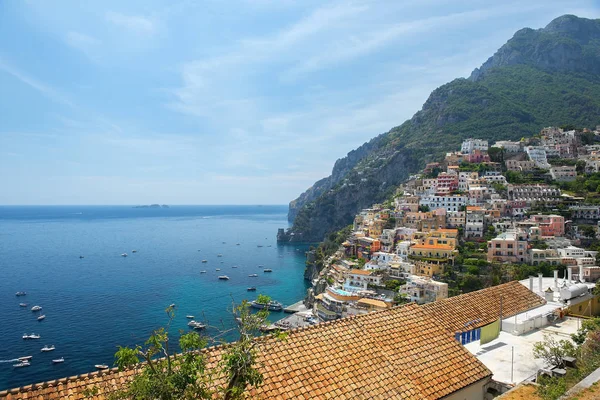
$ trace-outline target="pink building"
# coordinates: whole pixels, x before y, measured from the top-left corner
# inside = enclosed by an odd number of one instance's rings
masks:
[[[449,173],[442,172],[438,175],[437,180],[437,186],[436,193],[440,195],[446,195],[458,189],[459,183],[458,175]]]
[[[559,215],[534,215],[530,217],[530,221],[538,224],[540,228],[542,236],[564,236],[565,230],[564,226],[565,222],[564,217]]]
[[[489,155],[485,152],[480,151],[482,150],[473,150],[472,154],[465,155],[464,158],[467,162],[472,163],[476,163],[489,162],[490,160]]]

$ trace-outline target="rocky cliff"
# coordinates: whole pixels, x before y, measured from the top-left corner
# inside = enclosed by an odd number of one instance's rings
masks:
[[[421,169],[427,162],[438,159],[446,152],[457,148],[464,138],[474,137],[492,140],[518,139],[536,132],[544,126],[570,124],[582,127],[600,125],[600,21],[567,16],[557,18],[541,30],[522,29],[467,79],[457,79],[433,91],[421,109],[411,119],[370,141],[336,162],[331,176],[321,180],[291,203],[289,217],[295,224],[281,239],[293,241],[320,241],[328,233],[349,224],[360,209],[384,200],[408,175]]]

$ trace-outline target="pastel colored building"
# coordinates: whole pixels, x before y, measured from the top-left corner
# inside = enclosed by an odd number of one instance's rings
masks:
[[[506,262],[521,263],[526,261],[527,257],[527,250],[528,246],[526,234],[521,231],[506,231],[488,242],[487,262]]]

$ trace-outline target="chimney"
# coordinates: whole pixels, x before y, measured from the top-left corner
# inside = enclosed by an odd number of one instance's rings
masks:
[[[558,289],[558,270],[554,270],[553,272],[554,274],[554,288],[556,292]]]
[[[569,267],[567,267],[568,275],[568,284],[570,285],[572,282],[572,269],[569,265]]]
[[[533,276],[529,276],[529,290],[533,292]]]
[[[578,277],[580,282],[583,283],[584,281],[584,277],[583,264],[580,264],[579,267],[579,275]]]
[[[542,273],[538,273],[538,277],[539,289],[540,292],[543,292],[543,286],[542,288],[543,282],[543,275]]]

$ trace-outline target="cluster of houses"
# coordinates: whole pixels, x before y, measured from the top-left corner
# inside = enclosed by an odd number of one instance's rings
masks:
[[[566,266],[576,281],[589,283],[591,289],[600,276],[600,267],[596,265],[597,252],[584,249],[580,244],[584,237],[576,222],[584,222],[597,230],[600,213],[600,205],[584,204],[584,199],[562,194],[557,183],[577,178],[575,165],[550,166],[548,158],[575,159],[586,162],[586,171],[594,169],[597,153],[600,161],[600,145],[583,145],[583,134],[600,135],[598,131],[567,131],[552,127],[543,129],[538,137],[518,142],[499,141],[489,148],[487,140],[469,139],[463,141],[460,152],[448,153],[442,163],[429,163],[421,174],[413,176],[399,188],[392,202],[374,205],[355,216],[352,232],[313,283],[327,282],[322,293],[314,298],[314,310],[321,320],[329,320],[391,307],[399,299],[423,304],[448,297],[448,285],[441,280],[445,270],[453,266],[459,253],[459,239],[475,243],[483,258],[492,263]],[[545,178],[538,183],[512,184],[507,181],[506,171],[518,172],[535,171]],[[557,206],[571,214],[570,220],[560,214]],[[490,156],[492,152],[496,155],[494,162]]]

